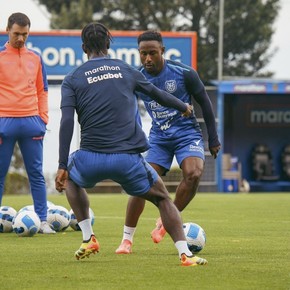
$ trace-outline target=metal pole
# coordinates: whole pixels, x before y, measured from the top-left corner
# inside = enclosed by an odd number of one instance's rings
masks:
[[[219,3],[219,28],[218,47],[218,81],[221,81],[223,78],[223,42],[224,24],[224,0],[220,0]]]

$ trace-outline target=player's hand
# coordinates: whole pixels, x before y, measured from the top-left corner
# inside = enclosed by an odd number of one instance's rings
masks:
[[[68,173],[67,170],[63,169],[58,169],[55,180],[55,187],[58,192],[61,192],[66,189],[66,185],[68,177]]]
[[[183,117],[190,117],[192,114],[193,110],[193,106],[188,104],[186,104],[187,106],[187,110],[184,112],[182,114]]]
[[[209,148],[209,150],[212,156],[216,159],[218,155],[219,149],[220,151],[221,146],[220,145],[218,146]]]

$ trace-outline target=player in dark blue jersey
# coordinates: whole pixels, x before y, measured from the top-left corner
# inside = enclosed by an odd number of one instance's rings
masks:
[[[127,193],[133,196],[138,196],[150,201],[158,207],[161,216],[164,220],[164,226],[172,238],[178,251],[182,266],[206,265],[206,260],[192,255],[188,249],[182,226],[182,221],[179,212],[171,200],[169,194],[157,172],[146,162],[141,153],[149,149],[147,138],[141,128],[137,105],[136,93],[141,92],[152,97],[158,103],[174,108],[178,111],[178,115],[187,117],[192,114],[192,106],[157,88],[147,80],[142,73],[120,60],[108,58],[107,54],[112,37],[106,27],[99,23],[89,23],[82,31],[82,48],[88,57],[88,61],[68,74],[64,79],[61,90],[62,97],[61,102],[62,115],[59,136],[59,168],[57,172],[55,183],[56,189],[60,192],[65,189],[68,201],[77,218],[83,237],[83,242],[75,254],[76,259],[81,259],[99,251],[99,244],[93,232],[89,215],[89,199],[84,188],[93,187],[97,183],[105,179],[110,179],[120,184]],[[81,129],[81,138],[80,149],[69,155],[70,145],[73,132],[75,111],[76,111]]]
[[[170,169],[174,156],[182,170],[183,178],[177,188],[174,202],[180,212],[186,207],[196,194],[199,183],[204,167],[204,142],[200,126],[194,114],[189,118],[182,118],[176,109],[167,107],[153,100],[145,93],[141,92],[138,96],[143,100],[148,113],[152,119],[152,125],[149,137],[150,148],[145,158],[160,176],[165,175]],[[161,33],[154,31],[146,31],[138,37],[139,52],[142,65],[141,70],[148,80],[159,88],[172,94],[177,98],[186,103],[192,104],[192,97],[199,104],[202,110],[208,133],[209,150],[214,158],[216,158],[220,147],[212,105],[204,86],[195,70],[179,62],[163,59],[164,49]],[[137,197],[130,197],[127,208],[123,237],[121,244],[116,251],[117,254],[128,254],[132,252],[132,246],[133,238],[138,220],[145,206],[145,201]],[[156,244],[161,241],[166,233],[163,223],[166,221],[158,217],[155,229],[151,233],[151,237]]]

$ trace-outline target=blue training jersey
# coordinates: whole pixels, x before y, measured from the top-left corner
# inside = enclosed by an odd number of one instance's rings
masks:
[[[214,141],[218,141],[217,134],[215,127],[215,119],[209,98],[205,91],[205,88],[196,71],[189,67],[179,62],[168,60],[164,60],[164,66],[161,72],[156,76],[150,74],[142,67],[140,70],[150,82],[162,90],[164,90],[172,94],[177,98],[186,103],[192,104],[192,97],[198,96],[197,101],[204,108],[203,113],[207,115],[203,117],[210,122],[208,122],[210,128],[209,132],[212,136]],[[194,113],[190,118],[184,118],[174,109],[162,106],[150,98],[145,94],[142,93],[137,95],[143,100],[148,113],[152,119],[152,125],[151,132],[159,138],[174,138],[202,131]],[[203,97],[203,101],[199,99]]]
[[[110,59],[105,57],[91,59],[68,74],[63,81],[61,89],[62,98],[61,103],[61,108],[72,107],[76,110],[81,130],[81,141],[80,148],[86,150],[97,152],[110,153],[136,153],[143,152],[149,149],[149,146],[147,138],[141,127],[138,110],[136,92],[138,91],[150,96],[158,102],[165,103],[183,112],[186,111],[186,105],[169,94],[158,89],[145,78],[143,74],[123,61],[116,59]],[[61,126],[60,137],[60,145],[65,148],[60,148],[60,163],[66,164],[69,143],[71,136],[66,136],[66,127]]]

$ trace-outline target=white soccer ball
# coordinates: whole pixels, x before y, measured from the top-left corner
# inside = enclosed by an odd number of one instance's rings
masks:
[[[47,206],[48,210],[49,208],[54,206],[55,204],[50,201],[47,201]]]
[[[69,211],[64,207],[59,205],[55,205],[50,207],[49,208],[47,214],[47,221],[56,232],[58,232],[63,231],[67,229],[70,223],[71,217]]]
[[[197,224],[195,223],[189,222],[183,224],[183,227],[187,242],[189,250],[194,254],[198,253],[199,252],[205,247],[206,241],[206,234],[203,228]]]
[[[38,232],[40,228],[41,222],[38,216],[34,211],[30,210],[23,210],[17,214],[13,222],[13,230],[18,236],[23,237],[30,237],[34,236]]]
[[[13,221],[17,213],[17,212],[13,207],[9,206],[1,206],[0,209],[0,233],[5,233],[12,232],[13,230],[13,226],[12,228]]]
[[[81,230],[78,224],[78,222],[74,213],[72,209],[71,209],[69,213],[70,213],[71,216],[70,227],[76,231],[80,231]],[[93,210],[90,207],[89,209],[89,215],[91,220],[91,224],[93,227],[95,218]]]
[[[34,211],[34,205],[28,205],[23,207],[17,212],[19,213],[23,211],[28,211],[26,210],[30,211]]]

